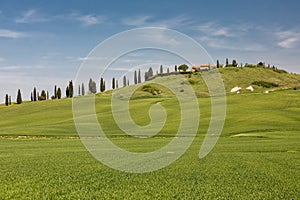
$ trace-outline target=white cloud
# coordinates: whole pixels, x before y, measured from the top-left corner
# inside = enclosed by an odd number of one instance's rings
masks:
[[[16,65],[7,65],[5,66],[0,66],[0,71],[17,71],[22,70],[37,69],[42,69],[46,67],[38,65],[34,66]]]
[[[22,32],[19,32],[6,29],[0,29],[0,37],[9,38],[18,38],[25,37],[28,35]]]
[[[83,15],[79,13],[73,12],[70,16],[71,18],[76,20],[80,22],[85,26],[89,26],[103,23],[106,19],[106,17],[104,16],[99,16],[91,14]]]
[[[134,26],[146,26],[144,25],[149,24],[149,20],[153,17],[149,16],[136,16],[138,17],[131,18],[127,18],[123,20],[123,22],[125,25]]]
[[[278,46],[285,48],[291,48],[295,46],[296,42],[300,41],[299,40],[299,38],[293,37],[289,38],[282,40],[284,41],[278,42]]]
[[[290,31],[280,31],[275,33],[279,41],[277,44],[279,46],[283,48],[293,48],[299,43],[300,39],[300,32],[294,31],[288,30]]]
[[[38,15],[36,10],[32,9],[25,11],[22,16],[16,19],[15,20],[16,23],[29,23],[44,22],[49,20],[45,18]]]
[[[222,26],[212,22],[209,22],[198,26],[196,26],[196,30],[198,30],[208,35],[216,36],[231,37],[235,36],[234,31],[229,29],[230,28],[224,27]]]
[[[156,20],[155,17],[149,15],[146,15],[142,16],[137,16],[129,18],[127,18],[122,21],[124,25],[140,27],[154,27],[173,28],[179,28],[183,26],[187,26],[192,23],[192,20],[188,19],[186,16],[182,15],[176,17],[163,20]]]
[[[0,62],[6,61],[5,60],[5,59],[1,57],[0,58]]]

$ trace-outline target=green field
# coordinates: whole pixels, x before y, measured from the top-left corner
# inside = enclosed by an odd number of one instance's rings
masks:
[[[198,134],[188,151],[170,166],[157,171],[141,174],[126,173],[109,168],[93,158],[83,145],[76,132],[72,115],[72,99],[52,100],[41,102],[26,102],[20,105],[13,105],[8,107],[0,106],[0,199],[300,199],[300,90],[285,90],[281,89],[264,95],[262,88],[258,88],[256,93],[245,92],[241,94],[227,94],[227,112],[225,124],[222,134],[217,144],[211,153],[203,159],[199,159],[198,154],[210,120],[210,98],[205,95],[197,95],[201,114]],[[170,142],[177,130],[180,119],[177,100],[168,91],[154,97],[139,90],[138,95],[130,101],[131,114],[137,124],[146,125],[150,120],[146,113],[152,104],[159,102],[167,109],[168,117],[165,126],[157,136],[146,139],[140,139],[128,137],[114,123],[110,109],[110,93],[96,95],[96,109],[99,122],[111,140],[120,147],[133,152],[146,152],[158,149]],[[199,89],[196,83],[202,81],[195,76],[189,78],[193,80],[194,88]],[[226,84],[226,90],[237,83]],[[227,72],[222,72],[226,80]]]

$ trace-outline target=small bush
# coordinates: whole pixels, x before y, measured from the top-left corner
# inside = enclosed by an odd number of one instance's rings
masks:
[[[255,85],[267,88],[272,88],[280,86],[279,85],[275,83],[268,82],[262,81],[255,81],[251,84]]]

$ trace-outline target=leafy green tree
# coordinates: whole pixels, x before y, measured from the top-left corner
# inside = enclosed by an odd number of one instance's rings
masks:
[[[57,90],[57,94],[56,95],[58,99],[61,99],[61,93],[62,95],[61,90],[59,87]]]
[[[17,98],[16,102],[18,103],[16,104],[21,104],[22,102],[22,98],[20,89],[18,89]]]
[[[149,81],[147,80],[149,79],[148,72],[145,72],[145,73],[144,77],[145,81]]]
[[[42,90],[41,93],[40,97],[39,95],[39,100],[46,100],[47,98],[47,96],[45,90]]]
[[[153,69],[150,67],[148,71],[148,78],[151,78],[154,74],[153,73]]]
[[[138,83],[141,83],[141,72],[139,68],[138,73]]]
[[[233,58],[232,65],[233,67],[237,67],[237,61],[234,59]]]
[[[189,67],[185,64],[183,64],[179,66],[178,69],[179,71],[183,70],[182,71],[186,72],[188,68]]]
[[[97,92],[95,80],[94,82],[90,77],[89,84],[89,91],[94,94]]]
[[[5,105],[8,106],[9,104],[9,99],[8,94],[6,94],[5,99]]]
[[[72,98],[74,93],[74,90],[72,81],[73,80],[69,81],[69,97]]]

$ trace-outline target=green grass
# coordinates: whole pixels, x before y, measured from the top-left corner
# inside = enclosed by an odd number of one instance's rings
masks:
[[[106,166],[94,159],[91,154],[87,151],[79,139],[74,126],[71,107],[71,99],[39,102],[26,102],[20,105],[0,106],[0,199],[295,199],[299,198],[300,174],[300,92],[296,90],[283,90],[282,88],[268,94],[260,92],[236,94],[227,96],[227,114],[224,128],[221,137],[212,152],[203,159],[199,159],[198,154],[210,120],[210,98],[205,95],[198,99],[201,115],[198,133],[193,143],[186,153],[171,165],[161,170],[142,174],[133,174],[117,171]],[[147,113],[151,105],[160,102],[166,109],[168,116],[165,126],[157,136],[145,140],[126,136],[117,126],[113,119],[110,107],[110,93],[96,95],[96,108],[99,122],[112,141],[120,147],[133,152],[147,152],[155,150],[169,143],[176,132],[180,121],[179,108],[177,100],[170,92],[159,86],[154,86],[163,92],[159,95],[153,95],[148,92],[137,91],[130,103],[130,111],[135,122],[140,125],[145,125],[151,121]],[[192,86],[196,89],[206,88],[198,83],[202,80],[194,74],[190,79],[194,81]]]

